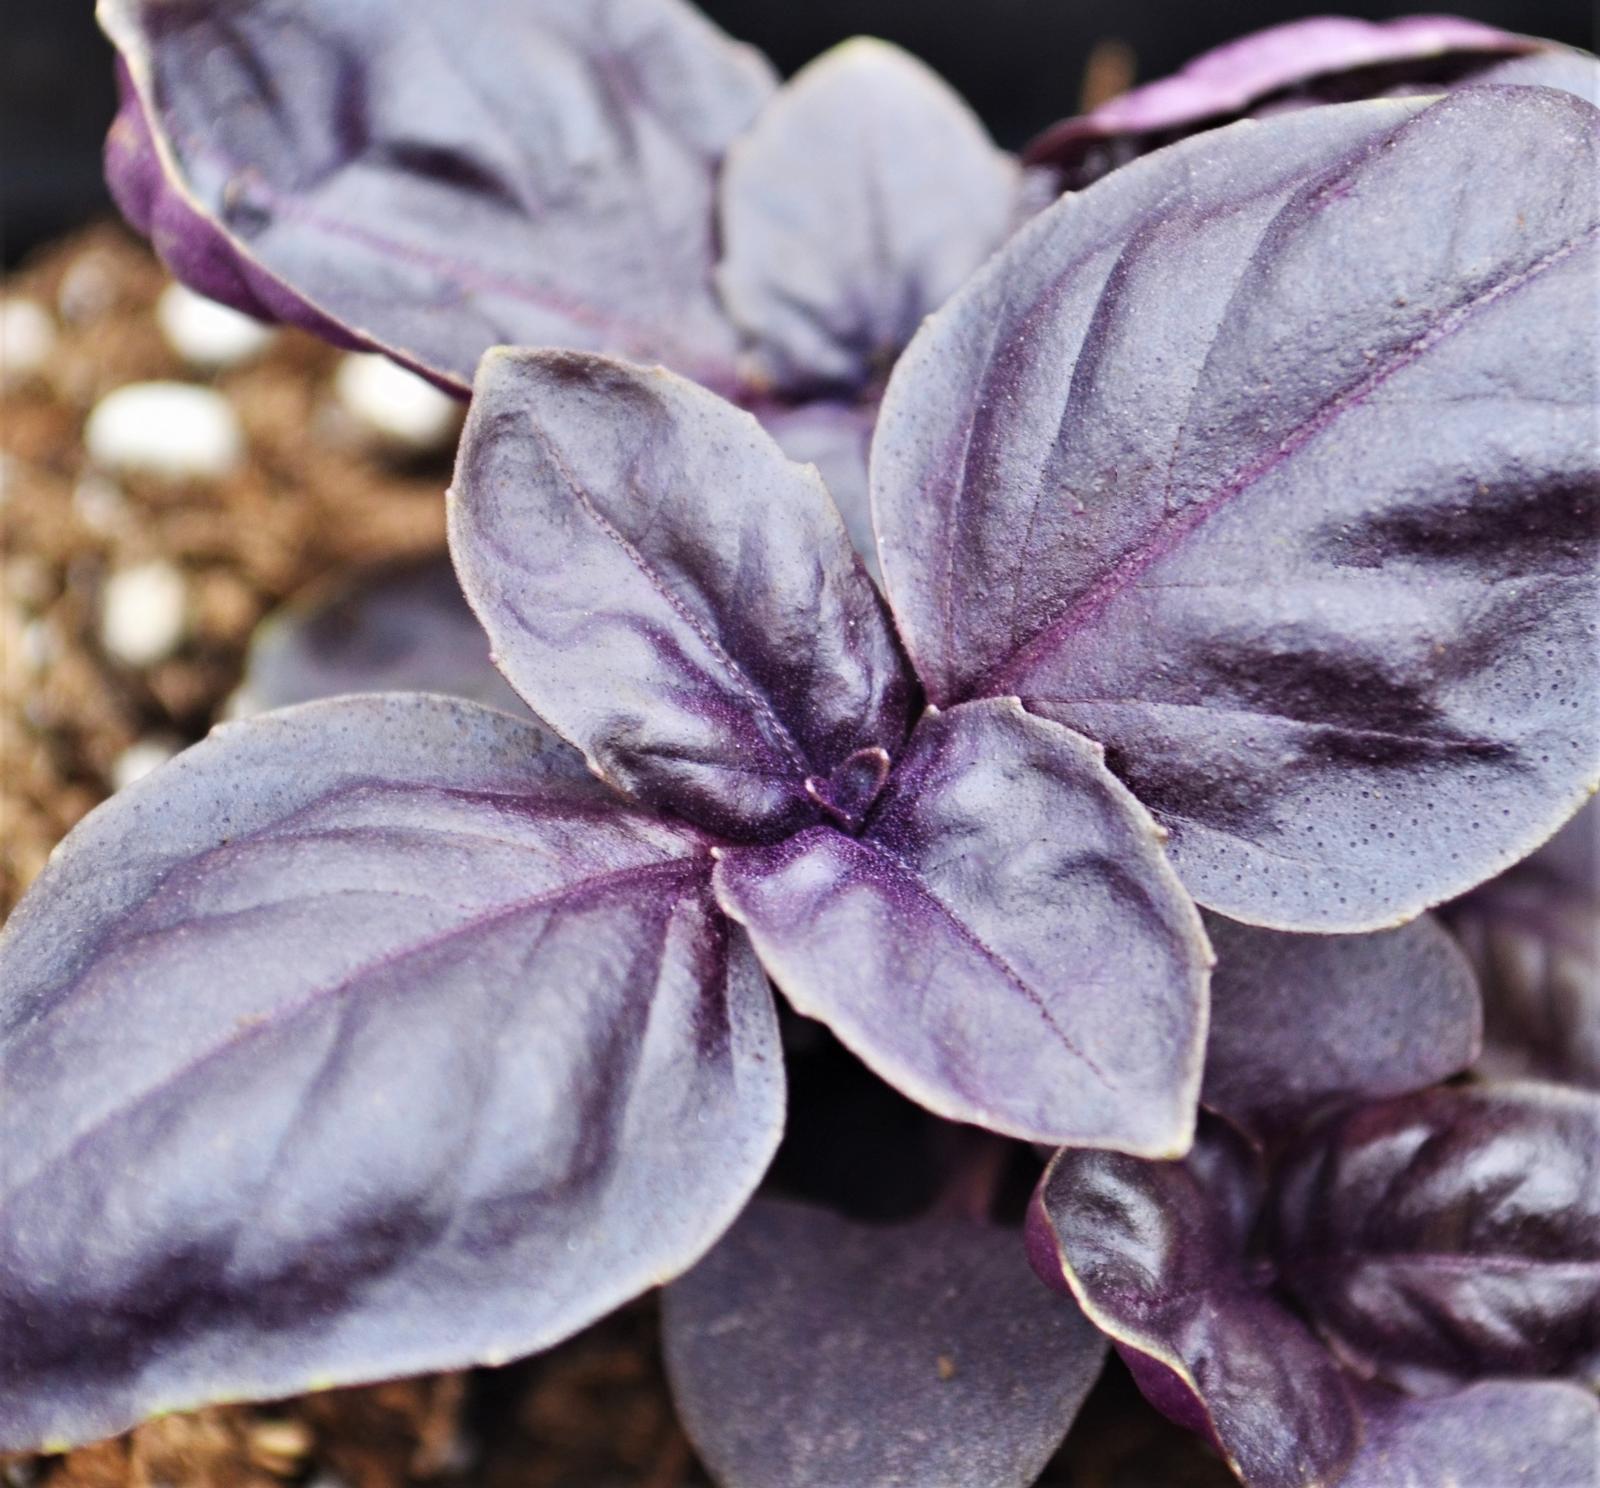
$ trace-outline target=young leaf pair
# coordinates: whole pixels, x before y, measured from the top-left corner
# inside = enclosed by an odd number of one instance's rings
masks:
[[[303,326],[332,341],[382,350],[465,396],[482,353],[495,344],[568,347],[663,363],[754,409],[793,457],[823,466],[854,536],[871,559],[864,455],[885,373],[920,321],[980,264],[1025,212],[1022,172],[943,81],[898,49],[867,39],[842,44],[781,87],[769,63],[677,0],[475,0],[449,30],[429,0],[319,7],[292,0],[170,5],[151,0],[102,0],[99,17],[120,52],[123,107],[107,141],[107,178],[123,211],[185,283],[246,312]]]
[[[1169,1417],[1213,1442],[1247,1488],[1386,1488],[1402,1482],[1526,1482],[1580,1488],[1591,1481],[1600,1422],[1593,1393],[1600,1347],[1600,1096],[1557,1085],[1489,1085],[1425,1090],[1275,1128],[1264,1156],[1222,1121],[1209,1118],[1184,1162],[1152,1163],[1112,1153],[1060,1152],[1042,1180],[1030,1219],[1030,1248],[1042,1277],[1075,1296],[1128,1362],[1146,1397]]]
[[[1349,931],[1403,918],[1488,876],[1548,834],[1594,784],[1592,380],[1595,110],[1570,95],[1523,88],[1316,111],[1163,151],[1037,217],[919,336],[894,376],[874,452],[874,507],[893,617],[862,568],[815,472],[789,464],[749,416],[675,376],[577,352],[495,353],[480,371],[451,508],[455,562],[509,680],[572,750],[529,721],[421,695],[325,703],[233,725],[111,801],[74,832],[3,938],[5,1442],[26,1446],[110,1432],[154,1409],[507,1357],[548,1343],[697,1259],[742,1207],[771,1155],[783,1114],[774,1010],[762,971],[891,1081],[939,1113],[1028,1137],[1166,1157],[1187,1147],[1201,1072],[1209,949],[1192,901],[1280,927]]]
[[[1475,977],[1453,939],[1427,916],[1395,931],[1356,937],[1269,935],[1213,918],[1208,924],[1218,953],[1202,1121],[1195,1146],[1182,1162],[1149,1162],[1115,1153],[1062,1150],[1041,1179],[1028,1220],[1028,1245],[1040,1276],[1077,1300],[1126,1361],[1151,1404],[1216,1447],[1247,1488],[1386,1488],[1397,1483],[1536,1481],[1558,1488],[1587,1485],[1600,1421],[1591,1391],[1600,1355],[1600,1097],[1560,1084],[1441,1084],[1478,1063],[1480,1011]],[[1543,1028],[1531,1019],[1523,1041],[1529,1058],[1541,1052]],[[1516,1033],[1502,1025],[1496,1058],[1509,1060]]]

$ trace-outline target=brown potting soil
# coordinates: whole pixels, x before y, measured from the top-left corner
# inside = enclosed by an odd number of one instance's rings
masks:
[[[145,247],[109,224],[67,239],[9,278],[0,292],[31,298],[56,320],[57,343],[40,371],[0,387],[0,915],[7,912],[69,827],[110,792],[123,753],[143,741],[178,748],[203,736],[238,683],[248,638],[260,618],[295,593],[353,566],[434,552],[442,547],[447,454],[421,461],[384,452],[339,406],[330,386],[338,354],[299,333],[283,332],[255,359],[209,378],[193,372],[164,342],[152,309],[168,279]],[[118,1439],[52,1458],[0,1458],[0,1483],[12,1488],[264,1488],[400,1488],[404,1483],[526,1488],[683,1488],[709,1482],[675,1419],[659,1359],[656,1306],[646,1298],[550,1352],[511,1367],[339,1390],[264,1406],[229,1406],[157,1419]],[[235,475],[205,483],[110,475],[91,468],[83,449],[84,422],[99,399],[116,387],[153,378],[210,383],[230,400],[244,428],[249,454]],[[1053,1488],[1218,1488],[1232,1480],[1218,1463],[1142,1405],[1121,1369],[1111,1368],[1043,1482]],[[160,660],[135,668],[110,655],[101,641],[102,597],[113,573],[160,558],[183,577],[187,615],[182,641]]]
[[[69,239],[7,281],[6,294],[24,295],[55,315],[59,339],[43,370],[0,391],[0,474],[3,478],[3,670],[0,675],[3,847],[0,851],[0,906],[8,908],[66,829],[108,792],[117,757],[140,739],[186,743],[202,736],[238,677],[244,646],[259,617],[310,581],[353,564],[440,548],[447,465],[406,469],[378,457],[330,397],[329,382],[337,354],[304,335],[282,333],[262,356],[210,379],[197,376],[165,345],[151,309],[167,277],[147,251],[119,229],[108,225]],[[215,483],[111,476],[90,469],[83,450],[83,425],[96,402],[115,387],[152,379],[212,382],[231,402],[244,428],[249,450],[237,473]],[[181,572],[187,588],[187,635],[173,654],[146,668],[132,668],[107,655],[100,641],[101,596],[111,574],[159,557]]]

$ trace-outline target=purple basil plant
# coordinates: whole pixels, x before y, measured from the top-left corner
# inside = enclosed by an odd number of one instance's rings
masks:
[[[682,0],[476,0],[448,27],[431,0],[377,0],[331,6],[284,0],[172,5],[164,0],[103,0],[100,20],[120,51],[123,107],[107,141],[107,175],[118,203],[181,280],[245,312],[306,327],[337,343],[380,349],[465,397],[482,353],[500,343],[595,350],[666,365],[755,410],[791,456],[822,466],[854,537],[872,562],[865,490],[865,452],[885,374],[918,323],[985,259],[1028,208],[1023,174],[944,82],[902,51],[871,39],[844,43],[781,86],[764,57],[726,37]]]
[[[320,701],[232,723],[97,810],[69,837],[0,936],[0,1444],[48,1448],[118,1430],[155,1411],[520,1356],[667,1281],[667,1354],[685,1421],[724,1482],[1029,1482],[1062,1436],[1112,1339],[1161,1408],[1210,1437],[1248,1482],[1407,1482],[1388,1469],[1494,1447],[1508,1417],[1537,1423],[1544,1483],[1570,1480],[1594,1399],[1544,1377],[1593,1371],[1597,1264],[1593,1097],[1560,1091],[1439,1086],[1479,1058],[1480,1004],[1468,964],[1425,911],[1511,870],[1574,814],[1599,781],[1594,409],[1600,112],[1570,91],[1511,85],[1294,111],[1161,148],[1035,215],[916,334],[888,380],[872,448],[869,539],[773,438],[778,413],[847,406],[866,427],[888,359],[1018,214],[1018,173],[906,62],[873,49],[838,53],[773,97],[765,67],[676,5],[486,6],[489,43],[447,53],[424,6],[107,5],[131,85],[110,153],[123,201],[179,272],[207,291],[394,354],[474,394],[449,503],[454,568],[521,712],[415,692]],[[1057,1147],[1033,1222],[1033,1256],[1082,1306],[1041,1294],[987,1201],[878,1227],[754,1195],[782,1135],[787,1091],[774,986],[893,1087],[944,1121]],[[1288,1337],[1304,1366],[1279,1394],[1259,1387]],[[1373,1261],[1416,1253],[1456,1282]]]

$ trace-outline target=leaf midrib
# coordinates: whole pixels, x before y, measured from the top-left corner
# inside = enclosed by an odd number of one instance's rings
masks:
[[[984,694],[1027,693],[1026,676],[1034,661],[1057,650],[1065,638],[1088,627],[1126,589],[1180,546],[1182,541],[1217,512],[1251,490],[1338,421],[1350,409],[1362,406],[1375,391],[1475,319],[1479,314],[1536,280],[1600,236],[1599,222],[1513,274],[1496,281],[1442,315],[1423,332],[1352,386],[1325,402],[1285,436],[1274,450],[1247,466],[1205,499],[1191,502],[1162,522],[1145,545],[1126,553],[1086,589],[1070,600],[1003,661],[990,679],[982,683]]]
[[[515,900],[432,933],[418,941],[383,952],[346,973],[331,985],[315,986],[299,998],[256,1018],[238,1023],[228,1035],[103,1112],[74,1133],[66,1145],[43,1159],[28,1175],[4,1191],[8,1202],[12,1201],[65,1164],[101,1131],[214,1061],[270,1030],[274,1031],[355,988],[370,977],[468,935],[540,909],[551,908],[587,893],[601,892],[630,881],[657,878],[691,878],[700,866],[693,859],[673,859],[616,870]],[[175,925],[164,932],[182,931],[185,925]],[[290,901],[274,901],[274,907]]]

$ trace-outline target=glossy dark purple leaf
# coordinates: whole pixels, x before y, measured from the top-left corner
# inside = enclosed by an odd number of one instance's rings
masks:
[[[179,7],[156,0],[103,0],[100,20],[118,48],[134,88],[109,159],[114,187],[180,274],[213,294],[230,273],[272,313],[324,332],[328,323],[466,390],[483,349],[502,342],[590,347],[655,358],[728,385],[737,344],[712,287],[715,175],[728,145],[749,123],[776,85],[765,60],[730,41],[681,0],[477,0],[450,17],[428,0],[367,0],[330,9],[287,0],[194,0]],[[135,147],[141,123],[152,125],[157,158]]]
[[[1046,1170],[1029,1215],[1029,1251],[1040,1274],[1055,1286],[1066,1286],[1126,1359],[1147,1398],[1174,1421],[1211,1438],[1248,1488],[1305,1488],[1336,1481],[1361,1444],[1361,1422],[1350,1386],[1323,1345],[1272,1292],[1270,1268],[1258,1268],[1246,1257],[1246,1240],[1260,1200],[1260,1179],[1243,1144],[1218,1123],[1208,1123],[1186,1161],[1153,1163],[1114,1153],[1062,1150]]]
[[[768,840],[818,820],[816,791],[861,750],[899,752],[915,690],[881,601],[816,473],[788,461],[752,417],[675,374],[574,353],[498,352],[484,360],[461,445],[452,496],[451,543],[458,573],[508,678],[541,718],[585,750],[601,775],[622,789],[738,840]]]
[[[665,1349],[675,1398],[686,1428],[717,1481],[731,1488],[814,1488],[821,1484],[866,1488],[1028,1488],[1059,1443],[1104,1362],[1105,1342],[1072,1303],[1041,1290],[1012,1231],[970,1221],[927,1219],[897,1225],[865,1226],[810,1207],[758,1199],[700,1265],[669,1287],[665,1297]]]
[[[1078,189],[1146,151],[1261,110],[1374,95],[1399,86],[1424,92],[1492,68],[1498,61],[1539,47],[1541,43],[1463,18],[1446,15],[1414,15],[1374,23],[1347,16],[1325,15],[1292,21],[1252,33],[1199,55],[1175,73],[1116,96],[1089,113],[1057,123],[1031,143],[1024,154],[1028,163],[1056,168],[1067,186]]]
[[[1283,1278],[1341,1353],[1364,1369],[1422,1389],[1488,1375],[1570,1374],[1593,1381],[1600,1372],[1600,1097],[1558,1086],[1529,1084],[1438,1089],[1358,1108],[1324,1124],[1306,1138],[1279,1179],[1275,1200],[1278,1260]]]
[[[1022,710],[1013,700],[987,700],[922,719],[858,836],[819,826],[772,846],[719,849],[714,889],[727,912],[747,928],[769,973],[798,1010],[823,1021],[877,1073],[939,1115],[1028,1139],[1092,1144],[1164,1156],[1183,1151],[1190,1139],[1200,1072],[1209,950],[1197,914],[1166,862],[1155,825],[1108,772],[1095,745]]]
[[[887,368],[918,326],[998,245],[1012,221],[1017,196],[1018,166],[994,146],[976,117],[939,77],[897,47],[860,37],[823,54],[782,89],[730,153],[721,184],[721,216],[725,253],[716,275],[727,309],[752,340],[755,382],[799,393],[821,387],[855,388]]]
[[[508,1358],[551,1343],[695,1261],[738,1212],[770,1160],[784,1116],[781,1059],[771,995],[749,948],[709,901],[707,844],[694,830],[621,805],[534,724],[449,699],[392,696],[325,702],[231,725],[110,800],[73,833],[7,925],[0,956],[0,1448],[50,1447],[118,1431],[152,1412]]]
[[[416,691],[460,697],[513,713],[523,713],[525,705],[491,662],[485,632],[463,597],[449,561],[443,557],[362,572],[295,600],[264,620],[252,638],[242,683],[230,706],[236,717],[315,700],[354,693]]]
[[[1548,844],[1512,869],[1445,908],[1444,916],[1478,971],[1484,993],[1485,1045],[1478,1069],[1497,1078],[1542,1077],[1600,1090],[1600,806],[1590,803]]]
[[[1593,1488],[1600,1451],[1600,1416],[1593,1393],[1563,1382],[1484,1381],[1441,1396],[1411,1398],[1375,1387],[1360,1392],[1365,1440],[1338,1488],[1438,1488],[1442,1484],[1496,1488]]]
[[[1597,111],[1567,93],[1520,88],[1465,90],[1434,104],[1379,102],[1323,108],[1215,132],[1140,160],[1041,213],[924,326],[892,376],[873,450],[872,496],[885,578],[902,634],[934,703],[1002,693],[1105,744],[1110,764],[1170,831],[1178,871],[1198,900],[1234,918],[1282,929],[1345,931],[1393,925],[1509,866],[1574,810],[1600,775],[1600,688],[1596,681],[1596,340]]]
[[[1450,936],[1429,916],[1395,930],[1355,936],[1300,935],[1257,929],[1208,915],[1205,925],[1218,959],[1211,983],[1211,1010],[1202,1103],[1260,1137],[1276,1137],[1321,1106],[1336,1101],[1371,1100],[1424,1088],[1459,1072],[1474,1062],[1480,1043],[1481,1003],[1472,969]]]

